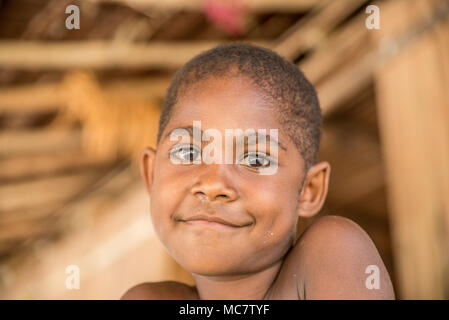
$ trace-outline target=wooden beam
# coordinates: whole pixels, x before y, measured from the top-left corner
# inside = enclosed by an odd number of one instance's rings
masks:
[[[100,174],[91,170],[80,173],[74,173],[58,176],[49,177],[41,179],[10,184],[5,184],[0,186],[0,212],[4,212],[37,206],[55,202],[61,202],[69,199],[86,186],[94,181]]]
[[[0,113],[4,112],[31,111],[36,110],[42,112],[50,111],[55,109],[60,104],[61,98],[59,94],[58,86],[53,84],[36,84],[32,85],[8,88],[9,87],[0,88]]]
[[[374,49],[373,45],[369,42],[369,30],[363,27],[366,18],[364,14],[354,18],[343,26],[341,29],[326,37],[318,48],[298,64],[300,68],[304,73],[310,82],[316,85],[326,76],[349,60],[354,58],[355,52],[359,51],[361,46],[365,47],[365,53]]]
[[[449,81],[449,46],[447,40],[449,36],[449,22],[439,25],[439,33],[435,30],[425,33],[417,39],[406,50],[402,50],[377,72],[376,77],[379,123],[387,175],[395,263],[399,280],[400,297],[407,299],[448,299],[449,283],[449,189],[449,96],[446,86]],[[392,2],[381,2],[382,26],[377,34],[379,41],[384,41],[416,26],[416,22],[430,16],[441,1],[413,0],[399,0]]]
[[[30,155],[40,153],[46,153],[51,154],[52,152],[65,150],[66,152],[70,150],[81,150],[81,134],[78,130],[60,129],[49,129],[45,130],[19,131],[8,131],[0,133],[0,156],[6,157],[10,157],[14,155]]]
[[[102,205],[118,195],[136,180],[136,174],[131,170],[120,165],[113,168],[109,166],[95,172],[88,170],[81,172],[43,178],[32,181],[5,185],[0,188],[0,196],[7,195],[12,196],[14,202],[6,202],[7,210],[0,210],[0,229],[12,229],[8,232],[4,231],[0,234],[0,241],[24,239],[33,235],[45,234],[45,223],[54,230],[63,228],[80,218],[84,219]],[[30,190],[34,189],[33,195],[44,197],[42,201],[31,196],[31,206],[25,194],[15,194],[16,191]],[[78,212],[77,216],[73,216],[74,211]],[[62,217],[69,216],[68,220]],[[67,185],[66,189],[62,184]],[[57,193],[56,190],[63,190]]]
[[[360,47],[366,33],[359,31],[354,34],[354,42],[347,40],[339,43],[335,40],[329,50],[325,53],[325,47],[319,50],[308,59],[299,65],[304,69],[313,81],[319,81],[315,85],[319,96],[323,114],[328,115],[332,113],[337,107],[362,90],[366,89],[372,82],[374,73],[382,64],[386,63],[396,55],[400,50],[404,50],[423,34],[427,32],[448,16],[447,9],[442,8],[443,13],[437,14],[434,18],[422,17],[407,29],[398,30],[380,43],[372,44],[370,39],[366,39],[367,45],[362,48],[363,53],[353,56],[352,60],[341,67],[341,60],[335,60],[335,56],[339,55],[342,56],[347,55]],[[348,36],[347,32],[342,32],[338,37]],[[331,72],[338,67],[337,71],[333,73]],[[356,19],[353,23],[358,23]]]
[[[324,1],[322,0],[275,0],[277,1],[269,0],[241,0],[235,3],[237,3],[242,5],[250,11],[255,12],[299,12],[311,9],[313,7]],[[162,10],[185,10],[200,11],[204,10],[205,0],[167,0],[163,1],[153,0],[89,0],[90,2],[99,3],[103,2],[106,3],[116,3],[138,8],[154,8]]]
[[[71,172],[86,169],[104,166],[109,162],[101,161],[95,157],[80,153],[79,151],[67,150],[67,151],[48,154],[46,153],[31,155],[25,155],[13,156],[2,159],[0,157],[0,183],[10,183],[14,181],[40,177],[44,175],[53,175],[65,172]]]
[[[28,239],[38,238],[42,238],[46,235],[50,235],[57,232],[51,224],[47,220],[43,219],[41,220],[36,220],[31,223],[10,224],[6,225],[0,225],[2,231],[0,234],[0,242],[11,242],[23,240]]]
[[[379,60],[379,55],[375,52],[370,52],[347,65],[336,73],[327,78],[326,81],[319,83],[316,87],[322,110],[323,115],[329,115],[344,102],[351,98],[362,90],[367,89],[372,81],[372,76]]]
[[[300,67],[311,81],[316,85],[324,115],[330,113],[347,99],[364,89],[372,82],[372,76],[374,71],[389,55],[388,46],[379,48],[374,46],[367,39],[364,45],[367,30],[363,24],[364,15],[353,19],[348,25],[339,31],[329,39],[324,41],[322,46],[308,58],[301,63]],[[13,101],[10,105],[17,105],[21,102],[32,104],[34,100],[39,101],[39,96],[35,99],[25,90],[18,89],[17,94],[5,92],[6,99],[0,99],[0,111],[12,109],[8,107],[7,101]],[[139,81],[135,81],[132,85],[123,80],[122,91],[126,90],[132,94],[140,92],[145,93],[146,88],[151,88],[151,83],[138,85]],[[351,55],[362,46],[365,53],[355,57],[341,68],[342,57]],[[165,80],[155,87],[155,94],[159,89],[161,97],[170,80]],[[43,98],[39,104],[43,106],[49,103],[51,98],[45,103]],[[111,92],[116,89],[111,84]],[[47,87],[46,91],[55,91]],[[132,88],[143,88],[136,91]],[[360,23],[364,27],[357,27]],[[2,97],[2,91],[0,91],[0,98]],[[325,76],[325,81],[320,80]],[[332,72],[337,68],[337,72]],[[52,96],[48,94],[44,97]],[[18,102],[13,104],[14,100]]]
[[[217,41],[181,42],[152,42],[147,44],[127,43],[117,43],[101,41],[66,41],[57,43],[37,41],[6,41],[0,41],[0,66],[11,68],[36,70],[41,69],[55,69],[88,68],[98,69],[111,68],[164,68],[175,69],[181,66],[194,56],[223,42]],[[265,47],[271,46],[266,42],[256,42],[254,43]]]
[[[326,79],[326,81],[318,84],[317,89],[324,115],[330,112],[346,99],[350,97],[369,85],[373,71],[376,66],[377,61],[375,56],[371,54],[359,58],[351,64],[346,66]],[[0,113],[4,112],[31,111],[43,111],[50,110],[62,105],[64,100],[59,91],[59,84],[39,84],[35,86],[28,86],[13,88],[6,88],[0,89]],[[157,98],[162,98],[170,81],[167,77],[160,80],[155,79],[141,80],[125,80],[104,86],[104,89],[112,94],[122,95],[126,95],[145,100]],[[323,60],[323,65],[328,65],[329,69],[325,69],[316,70],[312,65],[316,65],[316,59],[305,62],[305,70],[308,70],[306,75],[313,80],[318,79],[323,74],[330,73],[335,64],[335,61]],[[322,57],[321,50],[317,55]]]
[[[320,101],[323,115],[329,115],[338,107],[347,100],[368,87],[372,81],[372,76],[374,71],[382,57],[375,46],[369,41],[367,29],[363,27],[365,18],[363,15],[354,18],[338,31],[326,40],[324,40],[322,45],[307,58],[299,63],[299,67],[310,81],[315,85]]]
[[[0,213],[0,228],[4,230],[9,228],[12,229],[17,225],[29,224],[33,224],[36,222],[40,222],[44,221],[49,222],[51,217],[59,210],[60,210],[64,203],[58,202],[54,202],[32,207],[31,207],[5,212]],[[9,242],[13,238],[8,236],[10,235],[14,234],[23,236],[19,237],[14,237],[16,241],[27,238],[27,234],[19,231],[16,234],[15,230],[12,230],[7,237],[6,233],[1,232],[4,236],[0,242],[6,247],[7,243],[4,242],[7,238]]]
[[[329,76],[325,82],[315,83],[323,112],[324,116],[330,113],[343,102],[355,94],[368,87],[372,80],[372,75],[379,61],[379,57],[375,51],[357,58],[353,61]],[[57,85],[54,84],[50,85],[37,85],[43,87],[41,93],[34,96],[32,92],[39,92],[38,88],[25,87],[21,88],[7,89],[0,90],[0,112],[12,112],[23,109],[35,109],[47,110],[52,105],[59,105],[64,101],[58,93]],[[105,88],[108,92],[120,94],[127,94],[134,97],[147,99],[157,97],[163,97],[170,81],[166,79],[159,82],[154,80],[145,81],[145,80],[128,81],[124,80],[119,84],[115,84]],[[322,75],[331,73],[338,62],[333,58],[328,57],[332,54],[328,50],[325,56],[328,59],[323,59],[322,67],[315,58],[305,61],[304,67],[307,76],[314,80],[320,79]],[[316,57],[323,57],[322,51],[318,51]],[[341,52],[345,52],[343,49],[339,48]],[[314,68],[319,65],[319,69]],[[52,95],[52,92],[57,94]],[[329,68],[322,68],[326,66]]]
[[[355,18],[334,35],[324,41],[322,45],[308,58],[299,65],[309,79],[317,86],[324,114],[328,113],[344,100],[363,89],[370,83],[372,74],[377,62],[375,55],[367,55],[359,57],[349,65],[332,75],[332,71],[341,65],[343,57],[350,55],[364,44],[368,46],[364,49],[365,53],[370,52],[371,44],[366,39],[368,29],[358,26],[364,24],[364,15]],[[0,89],[0,112],[12,111],[24,108],[40,108],[44,109],[51,105],[61,104],[62,99],[58,94],[57,84],[46,85],[39,85],[41,89],[28,87],[4,89]],[[157,97],[162,97],[169,84],[170,79],[129,80],[124,80],[119,83],[112,83],[107,85],[103,88],[111,93],[119,92],[144,98]],[[317,83],[326,75],[330,75],[324,83]],[[350,80],[357,79],[357,81]]]
[[[366,0],[341,0],[337,1],[331,1],[323,2],[316,11],[312,11],[308,17],[301,19],[292,27],[284,33],[274,45],[273,49],[281,55],[288,59],[293,60],[299,56],[303,52],[307,51],[320,43],[326,38],[328,33],[332,30],[355,10],[363,4]],[[365,27],[362,24],[360,28]]]
[[[64,92],[61,91],[61,85],[58,81],[57,83],[39,83],[32,85],[17,86],[0,88],[0,113],[12,113],[32,111],[33,112],[43,112],[55,110],[65,105],[66,101],[64,97]],[[151,101],[155,99],[162,99],[170,83],[170,77],[159,77],[155,78],[117,80],[100,84],[106,95],[116,95],[124,98],[129,97],[146,101]]]

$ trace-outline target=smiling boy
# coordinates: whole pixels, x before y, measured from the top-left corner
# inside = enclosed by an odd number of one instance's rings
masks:
[[[298,219],[314,217],[322,208],[328,189],[330,167],[327,162],[317,162],[321,127],[321,113],[315,90],[296,66],[270,50],[246,44],[227,44],[207,51],[194,58],[178,71],[167,93],[160,121],[157,151],[149,147],[144,151],[142,159],[142,173],[148,192],[151,196],[150,207],[154,229],[171,256],[194,277],[195,287],[171,281],[141,284],[129,289],[122,299],[393,299],[394,293],[388,273],[374,245],[366,233],[355,223],[345,218],[334,216],[326,216],[318,219],[301,235],[296,234]],[[250,143],[247,137],[242,148],[235,146],[236,136],[231,142],[232,164],[206,160],[204,148],[217,139],[219,133],[224,137],[229,129],[253,129],[257,132],[267,132],[266,136],[257,135],[256,143]],[[367,267],[377,270],[378,286],[367,286]],[[216,133],[213,138],[195,139],[195,130],[203,137],[209,129]],[[275,164],[276,170],[270,174],[261,174],[262,170]],[[224,155],[229,149],[229,142],[222,142]],[[274,140],[278,147],[275,153],[271,145]],[[267,140],[271,143],[269,148],[261,145]],[[201,129],[193,124],[200,121]]]

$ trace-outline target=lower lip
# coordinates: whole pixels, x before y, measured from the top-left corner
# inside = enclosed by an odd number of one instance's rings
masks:
[[[198,226],[209,227],[226,230],[233,230],[241,228],[239,227],[235,227],[217,222],[204,220],[192,220],[188,221],[182,221],[189,225],[194,226]]]

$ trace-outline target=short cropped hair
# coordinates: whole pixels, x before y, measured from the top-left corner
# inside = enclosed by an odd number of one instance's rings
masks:
[[[256,88],[261,90],[264,97],[268,99],[280,124],[298,149],[304,160],[306,170],[317,161],[320,141],[322,120],[320,107],[317,95],[313,86],[306,78],[296,65],[271,50],[246,43],[233,43],[218,46],[202,53],[193,58],[177,71],[166,94],[159,123],[158,143],[164,130],[172,115],[173,108],[186,89],[201,81],[214,77],[224,77],[243,76],[248,78]]]

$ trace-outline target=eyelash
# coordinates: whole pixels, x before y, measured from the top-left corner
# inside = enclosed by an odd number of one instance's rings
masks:
[[[238,164],[242,165],[252,170],[258,171],[262,168],[266,167],[270,164],[276,163],[276,160],[268,154],[260,152],[247,152],[239,159]],[[186,149],[190,151],[195,150],[201,157],[201,150],[197,147],[193,145],[182,145],[175,148],[170,149],[169,153],[169,157],[175,156],[182,161],[185,161],[184,164],[193,164],[194,159],[191,158],[188,160],[177,155],[176,153]],[[268,164],[259,167],[255,167],[251,166],[251,163],[243,163],[244,159],[245,159],[252,155],[256,155],[258,158],[262,158],[268,162]]]
[[[248,152],[241,158],[240,163],[245,166],[253,170],[257,170],[256,171],[260,170],[260,169],[268,166],[271,164],[275,163],[275,160],[269,155],[264,153],[258,152]],[[242,161],[243,160],[247,158],[252,155],[258,156],[256,157],[258,158],[262,158],[267,161],[268,161],[268,164],[259,166],[260,167],[254,167],[250,164],[252,163],[245,164],[241,163]]]
[[[178,146],[175,148],[170,149],[169,154],[170,159],[172,156],[176,157],[182,161],[185,161],[185,164],[190,164],[195,160],[190,157],[190,158],[191,159],[187,160],[175,154],[183,150],[188,149],[191,151],[193,150],[197,152],[201,157],[201,150],[195,146],[191,145],[180,145],[182,146]]]

